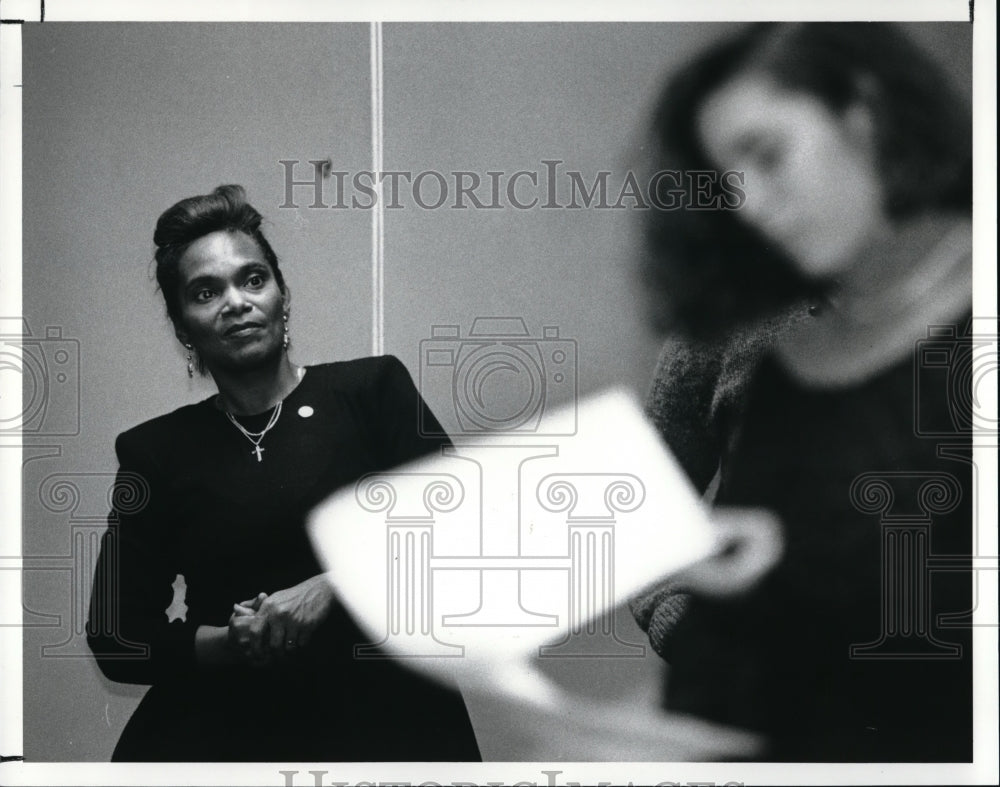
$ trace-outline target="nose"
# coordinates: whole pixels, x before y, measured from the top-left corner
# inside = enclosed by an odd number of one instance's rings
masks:
[[[760,231],[773,220],[774,216],[775,201],[767,183],[762,179],[751,181],[749,177],[745,191],[746,197],[740,208],[741,218],[756,229]]]
[[[759,230],[770,212],[763,195],[758,192],[747,190],[746,199],[740,207],[742,220]]]
[[[237,287],[231,286],[226,289],[223,296],[223,311],[229,313],[234,313],[238,314],[243,312],[250,308],[249,302],[242,290]]]
[[[746,198],[739,211],[741,219],[768,240],[776,242],[780,240],[784,234],[788,210],[788,206],[779,198],[771,184],[763,182],[756,184],[755,188],[746,188]]]

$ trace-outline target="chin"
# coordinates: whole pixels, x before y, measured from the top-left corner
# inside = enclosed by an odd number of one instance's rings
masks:
[[[846,270],[850,267],[851,256],[841,248],[823,248],[814,246],[807,250],[800,247],[798,250],[790,249],[789,252],[796,267],[800,273],[807,277],[819,280],[834,277]]]
[[[249,371],[273,365],[280,361],[282,354],[282,348],[279,344],[273,347],[262,347],[246,348],[244,352],[226,356],[224,359],[220,359],[219,366],[231,372]]]

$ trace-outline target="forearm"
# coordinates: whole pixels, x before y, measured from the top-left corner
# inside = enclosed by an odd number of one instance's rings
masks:
[[[169,624],[150,623],[145,625],[129,616],[126,622],[109,620],[107,616],[92,616],[88,624],[88,643],[102,673],[110,680],[124,683],[148,685],[187,671],[197,665],[194,655],[194,637],[196,630],[192,625],[176,622]]]
[[[662,658],[670,661],[670,643],[675,629],[691,603],[691,597],[676,581],[668,579],[653,587],[647,589],[629,600],[629,605],[633,615],[640,627],[648,634],[651,645]]]
[[[169,623],[164,612],[172,594],[167,571],[161,571],[150,557],[150,549],[120,534],[118,526],[111,526],[105,534],[95,570],[87,632],[88,643],[102,673],[111,681],[147,685],[188,669],[194,664],[193,642],[197,624],[175,619]]]
[[[229,631],[227,626],[218,626],[200,625],[195,632],[194,641],[194,651],[196,664],[202,666],[225,665],[235,663],[237,659],[229,644]]]

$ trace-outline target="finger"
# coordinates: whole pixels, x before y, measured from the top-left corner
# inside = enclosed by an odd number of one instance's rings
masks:
[[[249,649],[252,643],[248,632],[243,631],[236,634],[235,643],[238,648],[245,651]]]
[[[304,632],[304,628],[291,624],[286,626],[283,646],[286,653],[294,652],[303,645],[302,641]]]
[[[715,554],[680,573],[677,578],[688,590],[710,596],[723,597],[745,592],[755,585],[777,564],[783,552],[783,541],[779,519],[769,512],[756,509],[721,509],[714,513],[718,530],[719,551]]]
[[[250,663],[254,663],[258,662],[263,654],[260,649],[258,641],[248,631],[243,637],[240,643],[241,650],[241,654],[246,661]]]
[[[233,614],[236,616],[253,616],[256,611],[245,602],[233,605]]]
[[[311,639],[312,634],[312,630],[307,628],[303,628],[299,630],[298,639],[298,647],[302,648],[306,647]]]
[[[238,602],[241,606],[249,608],[254,610],[258,610],[261,603],[267,598],[267,594],[263,592],[257,594],[254,598]]]
[[[265,654],[260,645],[261,637],[261,633],[263,622],[256,618],[243,618],[242,621],[246,621],[250,624],[245,626],[243,637],[245,644],[245,656],[247,661],[253,665],[258,665],[262,662],[262,658]]]
[[[259,616],[254,616],[251,625],[251,631],[253,651],[256,658],[261,659],[269,656],[268,650],[269,632],[269,624],[267,620]]]
[[[273,620],[270,625],[269,644],[271,652],[284,652],[286,638],[286,628],[284,623],[279,620]]]

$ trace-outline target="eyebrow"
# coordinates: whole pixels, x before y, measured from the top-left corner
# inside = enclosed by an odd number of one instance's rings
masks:
[[[760,146],[773,144],[776,140],[770,136],[767,130],[754,129],[741,134],[733,141],[732,148],[735,152],[742,154],[750,152],[755,148]]]

